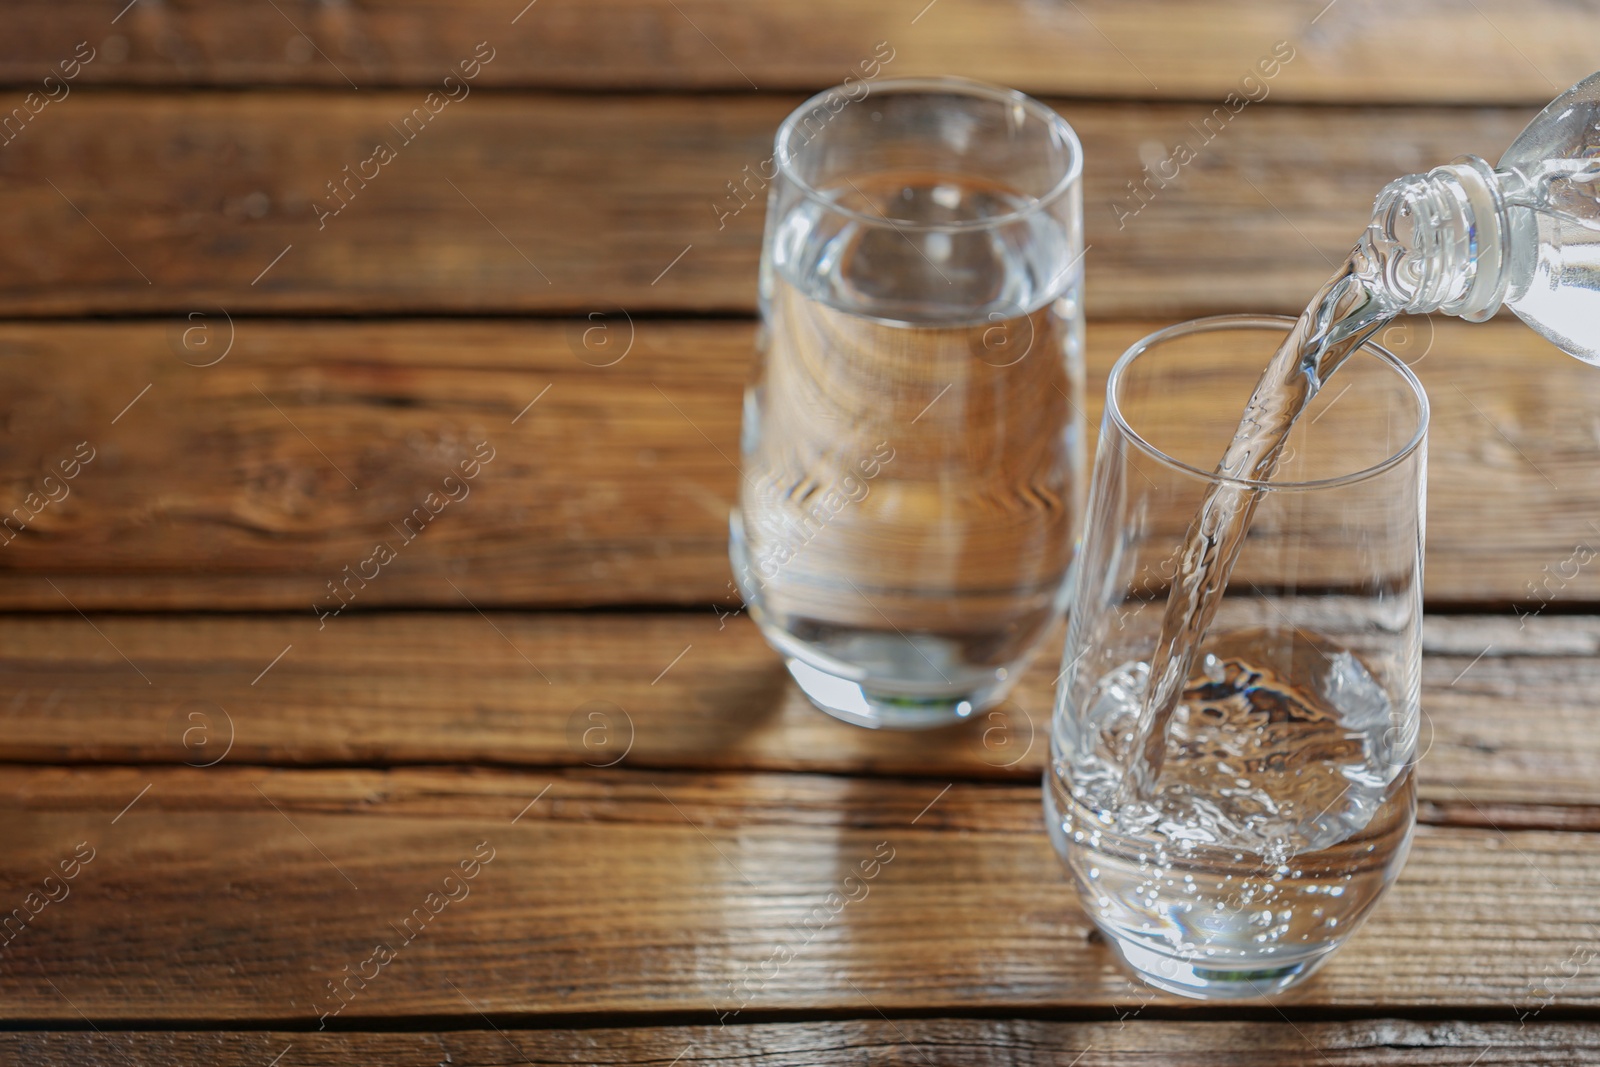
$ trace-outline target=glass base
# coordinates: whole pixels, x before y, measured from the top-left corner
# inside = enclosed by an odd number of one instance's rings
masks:
[[[1253,966],[1242,961],[1230,969],[1205,966],[1191,959],[1158,951],[1146,945],[1119,938],[1102,928],[1105,937],[1126,967],[1145,983],[1164,991],[1191,998],[1209,1000],[1238,999],[1259,999],[1286,991],[1306,980],[1327,960],[1338,945],[1330,945],[1317,954],[1294,961],[1274,962],[1269,965]]]
[[[1231,959],[1214,959],[1192,952],[1181,952],[1159,939],[1129,936],[1127,930],[1101,920],[1086,908],[1088,916],[1129,973],[1150,986],[1185,997],[1206,1000],[1261,1000],[1290,990],[1307,980],[1347,939],[1349,934],[1302,948],[1299,955],[1291,957],[1235,951]],[[1048,836],[1069,872],[1074,872],[1074,845],[1067,836],[1057,799],[1061,783],[1047,769],[1042,797]],[[1081,901],[1091,899],[1095,889],[1073,874]],[[1345,924],[1351,933],[1360,923],[1359,914]]]
[[[968,693],[934,696],[911,695],[886,692],[831,673],[791,656],[784,659],[790,674],[813,705],[832,716],[854,725],[875,729],[906,730],[930,730],[961,723],[996,703],[1003,697],[1007,685],[999,683]]]

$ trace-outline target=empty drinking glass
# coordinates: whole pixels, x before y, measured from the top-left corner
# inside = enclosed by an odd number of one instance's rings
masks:
[[[1054,111],[1020,93],[955,79],[917,79],[833,89],[803,104],[778,131],[761,269],[762,322],[756,371],[745,396],[740,503],[732,518],[730,552],[741,596],[805,693],[821,709],[859,725],[915,728],[955,722],[1000,699],[1062,606],[1083,489],[1081,148],[1071,128]]]
[[[1045,803],[1050,836],[1074,877],[1084,908],[1131,969],[1154,986],[1198,998],[1273,994],[1307,976],[1356,929],[1398,874],[1409,846],[1415,815],[1413,772],[1419,714],[1426,397],[1408,367],[1370,342],[1352,354],[1295,425],[1272,482],[1232,484],[1259,495],[1256,512],[1215,618],[1198,643],[1180,701],[1160,734],[1148,792],[1131,788],[1152,656],[1187,532],[1260,373],[1294,321],[1276,317],[1224,316],[1177,325],[1142,339],[1122,356],[1111,373],[1053,724]]]

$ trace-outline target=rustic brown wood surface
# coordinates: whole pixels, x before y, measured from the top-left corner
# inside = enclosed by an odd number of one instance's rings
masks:
[[[10,839],[0,866],[17,895],[64,857],[86,858],[64,899],[49,904],[6,945],[0,1017],[67,1023],[86,1015],[100,1021],[370,1020],[465,1014],[458,986],[482,1012],[501,1017],[668,1011],[711,1025],[737,1010],[948,1013],[1184,1002],[1139,991],[1096,938],[1042,830],[1037,785],[737,772],[718,774],[599,770],[521,772],[457,768],[286,770],[221,764],[208,768],[12,768],[1,804]],[[1506,1020],[1549,999],[1571,1012],[1600,1006],[1600,974],[1570,961],[1593,941],[1600,880],[1600,837],[1592,834],[1419,827],[1405,875],[1355,938],[1287,1004],[1385,1013],[1427,1008]],[[819,919],[812,913],[863,860],[876,868],[860,897]],[[331,992],[346,966],[369,981]],[[444,883],[465,862],[474,878]],[[773,974],[775,945],[791,950]],[[366,965],[382,945],[394,958]]]
[[[1313,0],[1290,4],[1250,0],[1201,5],[1172,0],[1126,4],[1105,0],[1044,4],[1013,0],[900,0],[872,5],[836,0],[797,5],[770,0],[503,0],[421,0],[380,7],[289,2],[137,3],[119,16],[119,6],[73,0],[18,0],[7,7],[8,32],[0,42],[0,79],[24,84],[46,75],[83,40],[98,50],[79,78],[85,83],[320,85],[336,90],[437,82],[481,41],[491,41],[500,55],[481,77],[486,86],[598,88],[810,89],[841,82],[885,40],[895,55],[884,73],[909,76],[955,74],[1003,82],[1033,92],[1136,99],[1221,98],[1228,92],[1261,92],[1241,83],[1281,40],[1294,46],[1296,58],[1266,85],[1279,99],[1393,102],[1542,102],[1592,71],[1600,17],[1587,7],[1550,1],[1480,0],[1468,7],[1440,0],[1398,5],[1369,0]]]
[[[0,827],[0,1064],[848,1064],[1592,1064],[1598,1052],[1600,833],[1600,597],[1600,374],[1556,353],[1517,322],[1408,321],[1382,336],[1421,376],[1433,403],[1419,827],[1410,863],[1367,927],[1301,992],[1244,1006],[1195,1005],[1135,985],[1092,931],[1043,832],[1038,793],[1060,634],[1052,634],[1010,701],[973,724],[932,734],[882,735],[840,725],[807,706],[732,594],[726,550],[766,187],[756,178],[779,120],[806,95],[839,81],[948,73],[1001,81],[1047,97],[1084,141],[1090,428],[1111,360],[1143,333],[1190,314],[1297,310],[1351,242],[1383,182],[1472,151],[1495,159],[1540,104],[1591,70],[1600,13],[1556,0],[1457,3],[952,0],[783,4],[770,0],[352,0],[17,0],[0,23]],[[329,588],[383,541],[399,551],[338,615]],[[866,896],[808,929],[847,867],[883,859]],[[414,509],[466,463],[471,492],[422,525]],[[1198,151],[1174,180],[1137,184],[1181,139]],[[1216,344],[1203,367],[1248,365],[1256,355]],[[1210,372],[1195,377],[1192,404],[1222,402]],[[393,958],[334,994],[384,944]],[[1303,531],[1331,567],[1341,546]],[[353,179],[381,142],[393,158]],[[44,875],[73,863],[67,894]],[[763,979],[776,946],[796,954]]]
[[[27,609],[274,608],[313,616],[341,604],[328,588],[385,542],[398,557],[363,587],[349,586],[351,613],[388,604],[453,608],[674,602],[711,614],[713,601],[734,608],[726,546],[728,510],[736,497],[740,395],[752,355],[753,324],[622,320],[611,324],[454,322],[350,323],[231,320],[215,311],[208,316],[122,324],[0,324],[0,388],[11,400],[10,432],[0,439],[0,507],[23,507],[43,478],[87,442],[95,458],[0,551],[0,605]],[[1600,569],[1571,559],[1578,545],[1600,545],[1600,374],[1559,353],[1514,320],[1472,326],[1438,316],[1392,327],[1383,338],[1414,364],[1432,400],[1426,591],[1432,605],[1578,603],[1600,599]],[[1160,323],[1095,321],[1089,328],[1088,424],[1098,425],[1105,374],[1118,353]],[[420,530],[406,519],[484,441],[493,455],[459,500]],[[1246,367],[1258,355],[1217,345],[1199,354],[1218,369]],[[1195,379],[1194,403],[1205,404],[1215,383],[1204,370]]]
[[[100,616],[92,628],[76,616],[0,619],[0,662],[13,682],[0,741],[0,761],[175,764],[384,765],[441,763],[556,768],[607,767],[678,771],[802,771],[846,775],[1036,782],[1045,765],[1058,637],[1042,651],[1010,700],[965,727],[907,736],[858,730],[817,714],[787,681],[780,661],[745,617],[717,615],[709,606],[701,614],[606,616],[449,613],[388,614],[332,620],[321,633],[309,619]],[[1588,829],[1600,815],[1600,725],[1592,698],[1595,656],[1600,652],[1600,620],[1567,616],[1521,621],[1509,615],[1470,620],[1435,615],[1427,620],[1420,789],[1430,821]]]
[[[917,1063],[932,1067],[1002,1064],[1023,1067],[1089,1067],[1180,1062],[1205,1067],[1234,1067],[1306,1062],[1357,1067],[1578,1067],[1592,1063],[1600,1039],[1593,1024],[1549,1023],[1520,1030],[1515,1024],[1459,1021],[1428,1022],[1382,1019],[1341,1022],[1189,1022],[1142,1018],[1133,1022],[1085,1023],[963,1019],[874,1019],[762,1024],[726,1029],[709,1026],[642,1027],[623,1029],[529,1030],[507,1027],[408,1033],[193,1032],[31,1032],[0,1034],[0,1053],[40,1067],[110,1067],[130,1062],[213,1067],[259,1067],[278,1054],[300,1067],[341,1067],[354,1063],[391,1063],[419,1067],[496,1067],[505,1063],[652,1065],[723,1064],[733,1057],[754,1067],[842,1067],[870,1062]]]
[[[771,155],[774,130],[799,96],[471,94],[401,129],[428,94],[421,89],[352,93],[85,93],[46,107],[0,153],[0,180],[9,209],[0,216],[0,315],[19,316],[138,312],[427,313],[753,312],[765,192],[758,172]],[[1366,225],[1373,196],[1388,180],[1473,151],[1497,158],[1535,109],[1258,107],[1239,112],[1207,144],[1197,132],[1216,104],[1061,104],[1084,143],[1087,305],[1095,316],[1170,317],[1219,311],[1298,311]],[[1199,153],[1165,188],[1128,189],[1182,139]],[[394,158],[368,164],[382,143]]]
[[[1205,1067],[1238,1067],[1305,1062],[1357,1067],[1579,1067],[1592,1063],[1600,1042],[1594,1023],[1550,1023],[1520,1030],[1515,1024],[1459,1021],[1425,1022],[1385,1019],[1332,1022],[1194,1022],[1140,1018],[1137,1022],[1067,1023],[1024,1020],[930,1019],[887,1020],[876,1018],[843,1021],[759,1024],[741,1027],[687,1026],[567,1030],[529,1030],[505,1027],[408,1033],[193,1032],[26,1032],[0,1035],[0,1053],[39,1067],[110,1067],[130,1062],[213,1067],[259,1067],[279,1053],[298,1067],[343,1067],[356,1063],[391,1063],[419,1067],[497,1067],[506,1063],[650,1065],[725,1064],[731,1057],[752,1067],[853,1067],[866,1062],[917,1063],[932,1067],[1072,1067],[1093,1067],[1180,1062]]]

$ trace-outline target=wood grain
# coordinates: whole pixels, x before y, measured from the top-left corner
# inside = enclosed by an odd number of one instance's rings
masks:
[[[396,956],[352,992],[337,1023],[465,1013],[458,986],[480,1011],[505,1018],[630,1011],[683,1013],[683,1021],[713,1025],[748,992],[732,984],[781,945],[804,941],[778,974],[756,980],[745,1010],[845,1012],[1058,1009],[1156,1001],[1134,987],[1095,940],[1040,826],[1038,786],[867,780],[811,775],[395,770],[278,771],[222,765],[211,768],[12,768],[0,807],[9,832],[0,874],[16,895],[84,841],[94,850],[65,899],[45,906],[8,946],[0,984],[0,1017],[48,1022],[176,1019],[207,1026],[248,1018],[306,1026],[341,1003],[323,984],[387,945]],[[1564,1013],[1600,1005],[1600,974],[1563,963],[1594,942],[1600,842],[1594,835],[1421,827],[1403,878],[1364,928],[1295,1003],[1376,1012],[1471,1009],[1490,1021],[1553,999]],[[867,893],[819,930],[794,927],[861,859],[883,861]],[[427,903],[448,873],[475,857],[483,863],[455,904]],[[425,903],[435,916],[405,929],[400,922]],[[1547,992],[1540,983],[1577,971]]]
[[[9,209],[0,217],[0,316],[202,311],[378,314],[551,312],[752,312],[765,197],[759,174],[778,124],[800,97],[574,96],[476,93],[443,108],[407,142],[397,127],[428,95],[418,89],[353,93],[84,93],[47,107],[0,154],[0,186]],[[1062,107],[1084,141],[1087,303],[1093,314],[1150,317],[1225,310],[1298,312],[1367,224],[1374,195],[1389,180],[1473,151],[1495,159],[1532,115],[1530,109],[1253,107],[1234,116],[1208,143],[1196,132],[1215,105],[1079,104]],[[1143,166],[1172,152],[1181,140],[1198,153],[1171,181],[1136,198],[1128,183],[1147,181]],[[381,141],[395,158],[367,165]]]
[[[506,1063],[652,1065],[667,1063],[721,1065],[733,1058],[752,1067],[785,1067],[801,1063],[825,1067],[855,1067],[865,1062],[919,1063],[931,1067],[1114,1067],[1132,1062],[1171,1062],[1171,1056],[1198,1067],[1286,1067],[1311,1062],[1364,1067],[1580,1067],[1591,1062],[1600,1043],[1594,1023],[1547,1023],[1521,1028],[1514,1024],[1458,1021],[1428,1022],[1382,1019],[1341,1022],[1213,1022],[1156,1020],[1066,1023],[1019,1020],[869,1018],[818,1023],[775,1023],[721,1028],[704,1026],[531,1030],[512,1028],[393,1033],[307,1033],[299,1031],[137,1032],[17,1032],[0,1035],[0,1056],[38,1067],[106,1067],[157,1062],[175,1067],[261,1067],[284,1050],[283,1067],[344,1067],[349,1064],[403,1064],[409,1067],[495,1067]]]
[[[1224,310],[1298,310],[1363,223],[1379,185],[1468,151],[1495,158],[1540,103],[1590,71],[1599,14],[1556,1],[1393,5],[992,0],[784,5],[768,0],[408,0],[398,3],[17,0],[0,28],[0,113],[26,122],[0,139],[0,611],[0,620],[1,914],[0,1062],[38,1064],[951,1063],[1578,1064],[1596,1059],[1600,790],[1592,706],[1600,620],[1563,612],[1598,602],[1600,379],[1515,325],[1408,324],[1385,335],[1427,380],[1435,406],[1428,598],[1435,607],[1518,605],[1518,614],[1428,619],[1420,827],[1409,868],[1367,929],[1296,996],[1220,1015],[1135,986],[1092,931],[1040,829],[1038,786],[1058,634],[997,714],[941,734],[885,736],[841,726],[805,705],[730,593],[725,547],[765,189],[733,193],[799,99],[884,57],[882,76],[963,73],[1054,96],[1085,141],[1089,309],[1107,321],[1092,331],[1090,420],[1115,353],[1165,319]],[[394,128],[480,44],[495,58],[415,139]],[[849,868],[892,852],[867,895],[811,936],[800,932]],[[25,102],[79,45],[95,53],[63,97],[28,118]],[[1137,198],[1132,184],[1181,140],[1200,149],[1178,177]],[[343,1006],[330,990],[381,943],[395,956]],[[1233,93],[1269,93],[1201,146],[1195,128]],[[45,872],[93,847],[66,896],[41,904]],[[689,611],[519,614],[505,608],[655,604]],[[376,177],[331,190],[382,141],[395,147]],[[1245,80],[1275,49],[1295,55],[1264,83]],[[786,944],[796,955],[766,982],[749,981]],[[1203,362],[1218,372],[1246,357],[1219,349]],[[475,858],[463,899],[440,897]],[[378,577],[351,578],[384,544]]]
[[[807,89],[838,83],[883,39],[895,47],[894,75],[956,74],[1008,83],[1030,91],[1100,97],[1222,99],[1282,39],[1297,49],[1296,60],[1268,85],[1284,99],[1401,102],[1542,102],[1593,70],[1593,55],[1583,46],[1600,28],[1593,11],[1552,1],[1481,0],[1477,12],[1438,0],[1403,6],[1348,0],[1329,10],[1323,3],[1276,4],[1266,0],[1236,0],[1202,6],[1167,0],[1131,6],[1100,0],[1058,5],[973,0],[905,0],[873,6],[826,0],[803,6],[733,0],[543,0],[535,7],[487,2],[319,5],[300,0],[271,7],[246,2],[138,4],[115,20],[104,4],[28,0],[8,5],[8,33],[0,45],[0,80],[35,82],[84,39],[100,51],[80,77],[85,84],[320,85],[349,92],[351,85],[433,84],[480,40],[492,41],[502,57],[482,78],[492,85],[595,88]]]
[[[661,321],[300,323],[224,318],[211,315],[153,323],[0,325],[0,383],[7,417],[0,439],[0,515],[14,516],[0,549],[0,605],[56,611],[144,608],[333,610],[348,600],[347,614],[380,606],[494,607],[571,604],[732,605],[726,520],[737,486],[739,399],[751,357],[752,325]],[[1518,603],[1523,613],[1600,599],[1600,570],[1592,562],[1600,510],[1600,373],[1555,351],[1516,321],[1471,326],[1441,319],[1395,327],[1385,338],[1415,364],[1433,399],[1426,591],[1431,604]],[[1115,355],[1158,323],[1103,322],[1091,326],[1087,417],[1096,426],[1105,375]],[[406,520],[483,441],[495,453],[460,499],[421,529]],[[96,457],[16,534],[46,488],[42,480],[87,441]],[[1248,354],[1218,348],[1198,357],[1197,403],[1213,373],[1253,374]],[[370,583],[351,579],[382,541],[397,553]]]
[[[965,727],[926,734],[884,734],[842,725],[810,707],[746,618],[718,619],[709,608],[703,615],[613,616],[418,614],[349,617],[317,632],[314,621],[277,618],[100,617],[94,629],[77,617],[0,619],[0,673],[11,696],[1,708],[0,761],[39,763],[273,764],[277,765],[463,763],[552,768],[586,766],[646,770],[754,770],[1036,782],[1044,766],[1060,637],[1053,634],[1009,701]],[[1539,620],[1520,632],[1516,620],[1430,618],[1425,652],[1420,787],[1426,821],[1481,826],[1593,829],[1600,818],[1600,737],[1592,695],[1600,683],[1600,620],[1566,616]]]

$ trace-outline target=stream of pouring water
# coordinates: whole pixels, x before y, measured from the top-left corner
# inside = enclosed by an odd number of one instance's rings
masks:
[[[1219,479],[1211,486],[1188,529],[1163,616],[1128,771],[1120,790],[1123,804],[1153,797],[1165,758],[1168,724],[1194,667],[1194,657],[1220,603],[1261,494],[1259,483],[1270,481],[1294,422],[1347,357],[1399,311],[1362,279],[1374,277],[1383,259],[1371,230],[1309,304],[1258,380],[1234,437],[1215,471]]]

